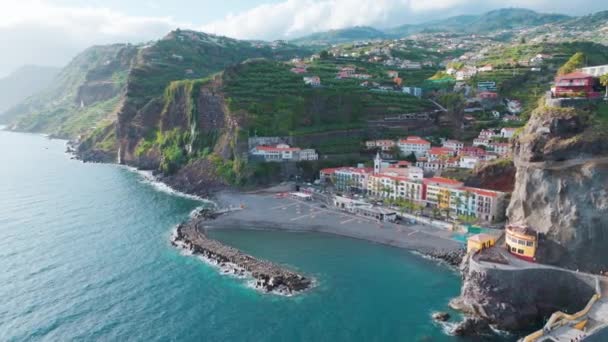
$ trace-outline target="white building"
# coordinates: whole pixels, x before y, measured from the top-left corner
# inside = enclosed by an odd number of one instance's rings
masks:
[[[454,150],[458,152],[463,148],[464,148],[464,143],[460,141],[456,140],[446,140],[442,145],[443,147],[448,148]]]
[[[286,144],[279,144],[275,146],[269,146],[265,145],[253,147],[250,151],[250,155],[261,159],[267,162],[299,161],[310,160],[318,160],[318,155],[314,149],[302,149],[290,146]]]
[[[480,162],[480,158],[476,156],[470,156],[464,155],[466,156],[461,156],[459,162],[459,167],[462,168],[470,169],[474,169],[479,162]]]
[[[320,77],[316,76],[312,76],[310,77],[304,77],[303,79],[305,84],[308,85],[315,87],[320,86],[321,84],[321,82]]]
[[[402,90],[402,92],[413,96],[420,97],[418,98],[422,97],[422,92],[423,94],[422,88],[416,87],[403,87]]]
[[[397,144],[402,153],[407,156],[413,153],[418,157],[425,156],[427,152],[431,147],[430,142],[426,140],[416,136],[410,136],[404,139],[400,139]]]
[[[313,161],[318,160],[318,153],[313,149],[301,149],[297,154],[297,159],[300,161]]]
[[[494,152],[500,156],[506,156],[510,154],[510,144],[508,143],[490,143],[488,147]]]
[[[384,139],[386,140],[378,140],[366,141],[366,148],[368,149],[379,148],[383,151],[386,152],[388,151],[396,145],[396,142],[392,140],[388,140]]]
[[[517,129],[518,128],[506,127],[501,129],[501,137],[504,138],[510,139],[514,136]]]

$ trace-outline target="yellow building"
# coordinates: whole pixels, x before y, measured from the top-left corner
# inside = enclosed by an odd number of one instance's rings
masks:
[[[509,252],[514,255],[525,260],[531,261],[535,261],[536,252],[538,247],[538,240],[537,233],[531,229],[525,226],[513,225],[508,225],[506,228],[506,245]]]
[[[467,243],[467,252],[476,251],[480,251],[484,249],[489,248],[495,245],[496,241],[496,237],[491,235],[487,234],[480,233],[482,234],[477,234],[472,236],[468,238]]]

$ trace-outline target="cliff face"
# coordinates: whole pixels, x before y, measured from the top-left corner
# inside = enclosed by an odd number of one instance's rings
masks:
[[[501,160],[491,163],[485,163],[473,170],[473,174],[465,180],[465,185],[470,186],[506,192],[512,192],[514,187],[516,170],[512,161],[506,160]]]
[[[512,269],[504,269],[500,266],[491,266],[482,265],[468,256],[461,268],[464,281],[460,296],[451,302],[451,306],[464,312],[486,320],[501,330],[513,331],[524,330],[535,327],[557,310],[573,313],[581,310],[595,292],[594,280],[574,273],[561,270],[548,268]]]
[[[608,269],[608,196],[608,137],[603,123],[596,118],[593,110],[539,108],[514,144],[514,162],[517,169],[515,185],[507,215],[511,223],[525,224],[544,235],[544,248],[539,251],[538,261],[595,271]]]

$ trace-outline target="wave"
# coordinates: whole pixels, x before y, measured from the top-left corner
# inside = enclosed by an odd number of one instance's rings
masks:
[[[119,165],[131,172],[135,173],[139,175],[142,183],[150,185],[158,191],[166,193],[171,195],[206,203],[208,205],[215,205],[215,202],[196,195],[194,195],[179,191],[173,188],[159,180],[151,171],[137,169],[137,168],[125,165]]]

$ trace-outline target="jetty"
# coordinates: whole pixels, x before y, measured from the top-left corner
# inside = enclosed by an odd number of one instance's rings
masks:
[[[194,255],[199,255],[208,261],[220,267],[224,272],[240,276],[254,278],[254,287],[264,292],[291,295],[309,289],[312,285],[312,280],[284,267],[265,260],[258,259],[239,250],[207,237],[204,231],[203,225],[209,218],[209,213],[195,218],[178,226],[172,240],[174,246],[181,247],[189,251]]]

